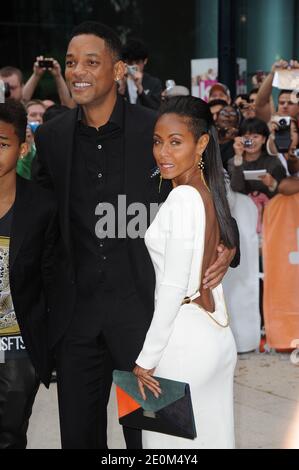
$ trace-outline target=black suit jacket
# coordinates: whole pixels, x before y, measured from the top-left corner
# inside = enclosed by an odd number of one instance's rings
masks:
[[[56,286],[53,290],[52,305],[49,326],[50,347],[54,346],[62,336],[70,324],[76,300],[76,282],[73,250],[71,238],[69,208],[71,166],[78,109],[74,109],[48,122],[39,128],[35,136],[37,155],[33,171],[34,177],[39,184],[53,191],[58,204],[61,237],[56,246],[56,259],[54,275],[54,282]],[[147,207],[149,215],[150,203],[158,203],[166,198],[171,188],[171,183],[165,181],[163,185],[163,193],[158,192],[159,178],[151,178],[155,164],[152,153],[152,141],[153,129],[156,119],[156,114],[151,110],[125,102],[125,193],[127,197],[127,205],[136,202],[141,202]],[[153,266],[142,238],[128,239],[128,247],[130,263],[136,290],[150,318],[153,313],[154,273]]]
[[[161,81],[157,78],[152,76],[144,71],[142,82],[143,90],[142,94],[139,94],[137,100],[137,104],[156,110],[160,107],[161,101],[162,86]],[[130,103],[128,90],[126,90],[126,98]]]
[[[52,367],[51,357],[49,353],[48,344],[47,321],[52,275],[53,250],[57,237],[56,207],[52,193],[40,187],[34,183],[17,176],[16,196],[13,215],[10,242],[10,253],[9,262],[11,294],[17,318],[26,348],[39,376],[44,383],[48,385]]]

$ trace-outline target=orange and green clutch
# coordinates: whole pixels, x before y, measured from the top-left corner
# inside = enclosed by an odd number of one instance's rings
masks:
[[[115,370],[113,373],[113,380],[116,386],[119,420],[121,425],[137,429],[158,432],[180,437],[191,439],[196,438],[196,431],[189,384],[164,378],[154,377],[159,381],[162,392],[158,399],[148,390],[146,390],[147,400],[143,400],[140,394],[136,376],[131,372]]]

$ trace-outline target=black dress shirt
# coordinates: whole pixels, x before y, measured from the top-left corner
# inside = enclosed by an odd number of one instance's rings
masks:
[[[122,99],[118,98],[112,114],[108,122],[98,129],[85,125],[83,121],[83,112],[79,109],[75,140],[71,177],[70,211],[71,229],[74,251],[78,292],[85,297],[93,294],[95,290],[102,288],[109,291],[118,290],[125,292],[134,289],[127,249],[126,238],[118,238],[118,225],[125,224],[125,220],[118,220],[118,197],[124,193],[124,163],[125,159],[124,130],[124,105]],[[106,215],[105,211],[101,217],[96,215],[96,207],[103,203],[108,204],[116,216],[109,220],[111,230],[109,237],[98,238],[95,231],[97,222]],[[103,224],[104,231],[108,234],[108,226]],[[122,233],[126,227],[122,227]]]

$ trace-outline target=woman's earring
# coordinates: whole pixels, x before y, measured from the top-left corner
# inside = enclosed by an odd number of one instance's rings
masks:
[[[160,175],[159,189],[159,193],[160,195],[161,189],[163,179],[162,175]]]
[[[201,157],[201,159],[198,163],[198,167],[200,171],[204,171],[205,165],[203,160]]]
[[[204,174],[205,164],[203,160],[202,155],[201,158],[199,162],[198,163],[198,167],[201,173],[201,178],[204,184],[209,191],[210,191],[210,190],[206,181]]]

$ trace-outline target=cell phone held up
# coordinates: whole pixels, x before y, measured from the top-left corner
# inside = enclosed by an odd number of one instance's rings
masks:
[[[291,135],[290,131],[291,121],[291,117],[289,116],[274,116],[272,120],[277,124],[278,128],[275,132],[275,139],[274,141],[276,146],[279,153],[287,153],[291,144]]]
[[[39,68],[50,69],[54,67],[54,63],[52,59],[40,59],[42,60],[38,60],[38,64]]]

